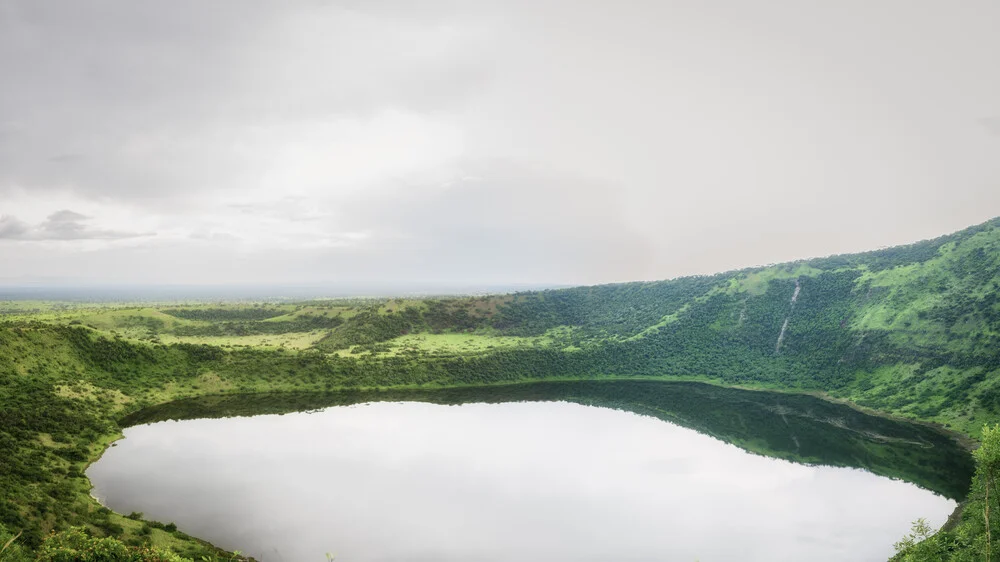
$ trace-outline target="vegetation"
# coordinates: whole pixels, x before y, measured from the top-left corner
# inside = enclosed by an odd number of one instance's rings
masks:
[[[224,554],[174,529],[159,528],[103,510],[91,499],[84,469],[119,433],[119,420],[150,406],[206,395],[488,385],[549,379],[578,380],[631,379],[693,380],[818,394],[882,412],[941,424],[988,443],[994,434],[981,428],[1000,421],[1000,219],[947,236],[903,247],[660,282],[629,283],[494,296],[280,302],[264,304],[104,305],[27,302],[0,303],[0,514],[1,534],[18,535],[0,556],[40,556],[52,531],[112,537],[129,547],[158,548],[192,559]],[[924,541],[921,528],[901,548],[902,556],[937,543],[947,554],[996,548],[1000,504],[978,528],[975,519],[999,498],[985,473],[977,475],[964,520],[953,529]],[[623,407],[639,409],[644,402],[631,397]],[[979,453],[980,470],[991,470],[985,453]],[[783,449],[771,443],[768,454]]]
[[[184,559],[171,552],[147,546],[129,546],[122,542],[113,538],[94,538],[78,527],[48,537],[43,543],[37,558],[38,562],[102,562],[112,560],[118,562],[183,562]]]
[[[910,562],[941,561],[987,561],[1000,559],[1000,520],[1000,437],[1000,425],[984,426],[982,432],[981,445],[974,453],[976,469],[967,503],[960,520],[936,534],[922,521],[916,521],[912,533],[896,544],[897,554],[894,560]]]
[[[287,311],[274,307],[263,307],[259,306],[245,307],[213,308],[208,307],[198,308],[182,308],[164,309],[163,313],[182,319],[208,321],[212,322],[219,321],[260,321],[285,315]]]
[[[303,332],[337,327],[344,322],[342,318],[310,315],[301,315],[286,321],[264,321],[220,322],[207,325],[196,325],[180,326],[174,329],[173,333],[179,336],[242,336],[262,334],[281,334]]]

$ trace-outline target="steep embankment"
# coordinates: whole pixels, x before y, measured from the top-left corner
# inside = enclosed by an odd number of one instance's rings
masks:
[[[587,373],[634,375],[709,377],[723,382],[818,390],[876,409],[943,423],[975,435],[984,423],[1000,419],[1000,220],[995,220],[939,239],[868,253],[817,259],[697,278],[570,289],[520,295],[499,311],[493,323],[503,333],[534,336],[564,325],[573,334],[571,347],[586,357]]]

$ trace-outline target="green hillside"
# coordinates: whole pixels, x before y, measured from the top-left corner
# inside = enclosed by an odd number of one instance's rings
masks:
[[[961,232],[921,243],[862,254],[830,257],[716,275],[670,281],[588,287],[523,295],[501,309],[491,324],[504,334],[537,335],[563,327],[593,374],[706,377],[730,384],[758,385],[817,390],[871,408],[939,422],[975,435],[984,422],[1000,420],[997,384],[1000,376],[1000,219]]]
[[[0,538],[21,532],[15,543],[25,551],[42,552],[48,532],[81,525],[94,534],[118,537],[135,548],[162,547],[192,559],[222,554],[209,546],[163,525],[111,513],[92,500],[83,470],[118,434],[122,417],[176,399],[232,394],[374,388],[455,387],[542,380],[653,379],[684,380],[818,394],[882,412],[941,424],[978,438],[984,425],[1000,422],[1000,218],[954,234],[908,246],[667,281],[617,284],[496,296],[419,299],[361,299],[259,304],[183,303],[168,306],[0,302]],[[972,545],[980,534],[973,530],[963,545]]]

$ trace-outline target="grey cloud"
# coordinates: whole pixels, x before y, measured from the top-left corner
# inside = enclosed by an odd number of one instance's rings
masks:
[[[552,174],[509,162],[466,163],[464,177],[437,191],[405,189],[354,203],[343,209],[340,218],[349,229],[374,233],[356,248],[338,252],[337,262],[348,261],[363,271],[403,272],[412,278],[429,281],[428,275],[484,281],[499,280],[506,282],[570,282],[574,279],[635,279],[648,276],[653,247],[630,226],[616,197],[615,186],[563,175]]]
[[[92,209],[95,217],[120,212],[158,226],[160,236],[128,244],[89,244],[85,255],[72,244],[2,244],[0,261],[22,271],[73,277],[85,269],[110,279],[182,282],[351,278],[572,283],[667,277],[914,241],[962,228],[1000,213],[1000,161],[997,150],[1000,81],[997,72],[999,2],[970,0],[961,4],[907,0],[819,2],[792,0],[615,3],[604,0],[330,0],[177,2],[0,0],[0,210],[0,238],[8,240],[112,239],[131,235],[69,213],[25,222],[30,209]],[[425,178],[450,178],[460,165],[467,174],[445,189]]]
[[[1000,116],[995,117],[980,119],[980,123],[985,127],[987,131],[994,135],[1000,136]]]
[[[87,220],[91,217],[69,210],[60,210],[50,215],[46,220],[46,224],[57,225],[73,224]]]
[[[30,230],[30,226],[14,217],[5,215],[0,217],[0,239],[14,239],[21,238],[27,235]]]
[[[236,241],[240,239],[239,237],[227,232],[221,232],[206,230],[199,230],[190,234],[190,238],[194,240],[217,241]]]
[[[288,239],[288,248],[275,247],[275,239],[263,242],[270,250],[256,254],[225,255],[225,249],[238,239],[220,229],[198,230],[189,237],[201,252],[221,252],[218,262],[247,264],[247,275],[272,281],[294,282],[297,277],[356,282],[394,281],[428,283],[458,280],[480,283],[571,283],[575,280],[626,280],[649,277],[655,247],[631,226],[619,202],[616,186],[507,161],[465,161],[446,186],[403,183],[357,194],[354,198],[328,207],[317,207],[314,202],[291,196],[263,204],[228,204],[233,213],[258,220],[303,225],[310,234],[308,239]],[[240,265],[231,265],[230,273],[235,275]],[[272,264],[269,268],[249,263]]]
[[[210,272],[223,266],[229,279],[266,283],[325,282],[363,287],[384,285],[449,287],[461,283],[482,286],[486,285],[623,281],[649,277],[655,246],[633,228],[619,204],[614,185],[544,171],[522,164],[499,161],[463,164],[464,177],[434,191],[427,186],[402,185],[376,193],[365,193],[329,211],[327,238],[346,243],[311,249],[290,241],[287,247],[263,252],[234,252],[227,233],[216,231],[195,232],[189,241],[154,239],[144,248],[124,248],[119,252],[89,253],[88,260],[102,259],[118,281],[183,283],[191,271]],[[74,256],[62,257],[72,263],[80,261]],[[355,240],[349,232],[367,234]]]
[[[94,228],[85,224],[91,217],[69,210],[61,210],[50,215],[39,224],[32,226],[11,216],[0,217],[0,239],[28,241],[55,240],[67,241],[72,240],[110,240],[150,236],[154,233],[127,232]]]
[[[294,122],[308,123],[343,114],[357,115],[397,106],[425,112],[454,108],[489,80],[490,69],[472,35],[465,36],[434,21],[394,18],[377,10],[361,10],[344,5],[304,0],[278,3],[225,1],[208,4],[192,0],[161,4],[108,1],[91,3],[15,1],[0,5],[0,66],[6,79],[0,93],[0,193],[11,185],[39,189],[73,187],[86,196],[175,203],[179,194],[238,187],[259,176],[258,163],[269,155],[241,153],[235,146],[253,129]]]
[[[274,201],[270,201],[265,204],[255,203],[235,203],[227,204],[225,208],[233,210],[243,215],[269,218],[292,222],[316,221],[330,218],[330,213],[317,210],[316,205],[305,198],[294,196],[287,196]]]
[[[67,163],[79,160],[85,156],[81,154],[59,154],[51,156],[47,159],[49,162],[58,163]]]

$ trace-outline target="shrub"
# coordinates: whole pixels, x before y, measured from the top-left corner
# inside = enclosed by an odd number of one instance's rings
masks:
[[[22,548],[19,542],[20,534],[16,535],[9,532],[3,524],[0,524],[0,562],[28,562],[29,558]]]
[[[190,559],[182,558],[170,552],[150,547],[131,547],[114,538],[95,538],[90,536],[81,528],[73,528],[67,531],[52,535],[44,541],[37,557],[37,562],[191,562]]]

